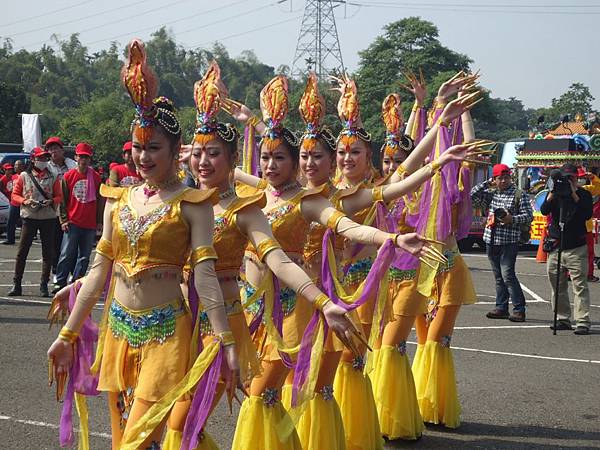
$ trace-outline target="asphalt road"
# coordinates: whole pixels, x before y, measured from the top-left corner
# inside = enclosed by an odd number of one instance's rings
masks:
[[[548,328],[551,318],[549,300],[550,290],[545,274],[545,266],[534,261],[532,252],[522,252],[517,265],[518,276],[525,289],[528,303],[527,322],[521,324],[485,319],[485,313],[494,306],[494,283],[485,254],[474,252],[464,257],[471,268],[480,303],[462,309],[452,343],[462,406],[462,427],[451,432],[440,427],[428,427],[422,439],[416,442],[389,442],[385,448],[438,449],[446,448],[525,449],[600,448],[600,327],[595,325],[590,336],[580,336],[564,331],[554,337]],[[41,265],[39,244],[35,243],[29,257],[22,298],[5,297],[11,285],[16,246],[0,246],[0,431],[5,449],[57,449],[60,408],[46,384],[46,350],[57,331],[49,331],[45,318],[49,300],[37,297]],[[90,400],[91,448],[110,449],[110,431],[104,397]],[[231,417],[222,403],[209,420],[208,430],[224,450],[230,447],[237,411]],[[600,282],[590,285],[592,301],[592,321],[600,321]]]

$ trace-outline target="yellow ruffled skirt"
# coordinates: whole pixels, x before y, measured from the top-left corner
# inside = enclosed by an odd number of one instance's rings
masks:
[[[422,434],[424,426],[419,409],[413,376],[407,354],[400,352],[395,346],[384,345],[377,352],[376,364],[371,375],[374,396],[382,434],[389,439],[397,439],[414,440],[419,438]]]
[[[180,450],[181,445],[182,441],[182,432],[170,429],[167,430],[164,441],[162,445],[162,450]],[[219,450],[219,447],[213,439],[208,433],[204,431],[202,440],[199,443],[194,450]]]
[[[244,400],[239,414],[232,446],[232,450],[301,450],[302,448],[297,434],[294,429],[289,436],[282,441],[278,432],[282,423],[286,420],[291,420],[280,401],[276,401],[271,405],[267,405],[261,396],[251,396]]]
[[[383,450],[383,442],[381,435],[377,413],[370,380],[361,370],[354,369],[351,363],[341,362],[338,367],[334,383],[334,395],[340,408],[346,437],[346,446],[348,450]]]
[[[307,406],[303,408],[302,414],[296,426],[296,431],[299,437],[302,448],[306,450],[313,449],[318,450],[322,449],[333,450],[346,450],[346,445],[344,429],[342,418],[338,404],[333,396],[333,392],[327,392],[323,393],[318,393],[309,401]],[[287,410],[291,407],[291,403],[292,385],[285,385],[282,389],[282,403]]]
[[[423,345],[419,345],[416,352],[412,367],[415,383],[418,403],[423,420],[427,423],[442,424],[449,428],[457,428],[460,424],[460,403],[458,398],[453,359],[451,349],[435,341],[428,341]]]

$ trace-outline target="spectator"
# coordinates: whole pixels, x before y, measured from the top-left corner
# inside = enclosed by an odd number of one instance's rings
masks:
[[[471,195],[474,205],[488,211],[488,216],[483,238],[486,244],[487,255],[494,274],[496,286],[496,308],[485,315],[491,319],[508,319],[514,322],[524,322],[526,317],[526,307],[524,294],[515,272],[516,259],[518,254],[522,225],[530,224],[533,218],[533,213],[528,194],[520,190],[514,185],[509,166],[502,164],[498,164],[493,167],[492,178],[472,187]],[[508,302],[510,296],[513,306],[513,313],[509,315],[509,309]]]
[[[142,180],[135,166],[132,156],[132,142],[128,141],[123,145],[122,152],[124,163],[119,165],[116,165],[110,168],[109,185],[112,186],[127,186],[140,184]]]
[[[544,216],[550,216],[548,228],[548,236],[552,239],[559,241],[561,233],[558,218],[560,214],[560,207],[559,203],[563,203],[564,230],[562,243],[558,243],[548,254],[547,265],[547,271],[552,291],[552,302],[557,312],[558,320],[556,330],[571,330],[571,311],[567,289],[567,271],[572,282],[575,309],[574,313],[576,324],[575,334],[582,335],[589,334],[590,322],[590,298],[587,279],[587,264],[586,223],[592,216],[592,195],[586,190],[577,186],[577,168],[571,164],[564,164],[559,171],[568,183],[567,192],[561,195],[556,190],[557,182],[539,209]],[[558,250],[558,245],[562,245],[561,272],[557,274]],[[554,305],[555,293],[555,285],[558,276],[559,288],[557,299],[558,305]],[[557,201],[562,198],[562,202]]]
[[[22,295],[22,288],[21,284],[28,254],[34,238],[39,229],[42,248],[42,270],[40,286],[40,294],[45,297],[49,297],[48,284],[53,253],[54,223],[56,219],[56,206],[61,202],[61,192],[60,183],[55,173],[47,169],[50,157],[49,152],[39,147],[32,149],[33,167],[30,172],[24,171],[18,177],[14,185],[12,197],[21,207],[20,212],[22,219],[22,227],[18,251],[15,264],[14,283],[12,290],[8,293],[9,297]]]
[[[594,275],[594,247],[593,224],[593,220],[591,217],[586,223],[586,241],[588,252],[588,267],[587,274],[588,282],[598,282],[600,279]],[[591,193],[593,204],[597,203],[600,193],[600,179],[594,174],[590,172],[586,172],[582,166],[578,170],[578,177],[581,179],[586,179],[589,181],[581,187]]]
[[[12,190],[12,177],[14,173],[14,169],[13,165],[9,163],[5,163],[2,167],[4,174],[0,178],[0,190],[10,201],[10,197]]]
[[[45,146],[46,150],[51,154],[51,160],[49,166],[49,170],[53,172],[59,179],[69,170],[74,169],[77,165],[73,159],[64,157],[64,146],[62,141],[58,136],[54,136],[47,139]],[[60,255],[63,234],[58,215],[55,221],[54,246],[54,258],[52,264],[52,272],[56,274],[58,259]]]
[[[85,275],[89,263],[89,259],[95,239],[97,226],[100,222],[99,214],[102,210],[97,206],[101,181],[99,174],[91,167],[92,147],[86,143],[79,143],[76,147],[77,168],[69,170],[63,177],[61,182],[63,197],[60,207],[60,221],[64,235],[57,270],[54,294],[68,283],[69,274],[73,272],[73,281]]]
[[[14,166],[14,174],[12,175],[11,182],[7,183],[10,192],[9,201],[10,201],[9,208],[9,215],[7,224],[6,239],[2,244],[7,245],[15,245],[15,236],[16,228],[20,220],[20,204],[13,199],[12,193],[17,179],[24,169],[24,164],[23,160],[16,160]]]

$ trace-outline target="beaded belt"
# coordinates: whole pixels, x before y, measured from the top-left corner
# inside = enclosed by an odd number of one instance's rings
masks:
[[[122,338],[126,339],[131,347],[137,348],[150,342],[155,341],[162,344],[169,337],[175,333],[176,319],[185,313],[182,299],[178,299],[166,304],[142,310],[131,310],[121,304],[115,299],[113,299],[109,311],[108,324],[115,338]]]
[[[390,266],[388,273],[388,280],[391,282],[400,282],[408,280],[413,280],[416,276],[416,269],[410,269],[406,270],[398,269]]]
[[[356,284],[362,282],[367,276],[371,268],[374,261],[372,257],[368,257],[363,259],[360,259],[350,264],[350,266],[344,278],[344,284],[348,285],[352,284]]]
[[[287,286],[280,289],[280,299],[284,316],[285,317],[292,313],[294,311],[296,304],[296,292]],[[255,315],[258,313],[263,303],[263,298],[261,297],[253,304],[249,306],[246,310],[249,314]],[[249,298],[256,292],[256,288],[246,281],[242,281],[242,285],[245,293],[245,299]]]

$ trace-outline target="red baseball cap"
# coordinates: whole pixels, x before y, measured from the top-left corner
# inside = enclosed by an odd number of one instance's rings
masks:
[[[132,149],[132,141],[128,141],[123,145],[122,150],[125,151],[131,151]]]
[[[2,168],[5,170],[9,170],[14,168],[12,164],[8,163],[4,163],[6,164],[3,164]]]
[[[586,177],[587,171],[582,167],[581,166],[577,168],[577,175],[579,178],[583,178]]]
[[[84,142],[78,144],[77,145],[75,149],[75,154],[78,155],[89,156],[91,157],[93,153],[92,147],[88,144]]]
[[[511,172],[510,167],[505,164],[497,164],[493,166],[492,175],[493,177],[497,177],[506,174],[510,174]]]
[[[53,136],[53,137],[48,138],[45,144],[46,149],[49,145],[53,144],[56,144],[60,146],[62,149],[64,146],[62,140],[58,137],[57,136]]]
[[[36,148],[33,148],[31,153],[33,157],[48,156],[50,156],[50,153],[46,150],[44,148],[38,147],[34,147]]]

